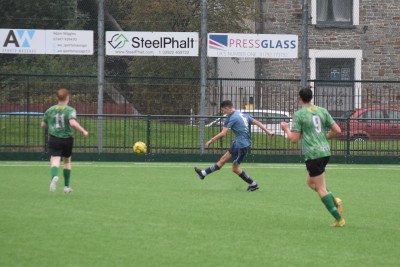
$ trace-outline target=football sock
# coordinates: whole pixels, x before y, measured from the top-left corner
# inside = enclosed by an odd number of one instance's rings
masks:
[[[330,194],[334,200],[335,197],[334,194],[327,188],[326,189],[329,195]]]
[[[239,177],[247,183],[249,184],[253,184],[254,181],[244,172],[246,171],[243,171],[240,175],[239,173]]]
[[[321,198],[322,201],[327,209],[336,220],[340,220],[341,218],[341,216],[338,211],[334,203],[334,201],[332,195],[328,193],[328,194]]]
[[[63,170],[64,180],[64,185],[67,187],[69,187],[70,183],[70,179],[71,171],[70,169],[65,169]]]
[[[207,175],[211,173],[220,169],[220,167],[216,164],[213,165],[203,171],[202,172],[203,175]],[[203,173],[204,172],[206,173]]]
[[[51,178],[52,180],[54,176],[58,176],[58,167],[51,167]]]

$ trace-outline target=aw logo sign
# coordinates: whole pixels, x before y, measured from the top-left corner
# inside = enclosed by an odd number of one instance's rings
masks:
[[[36,30],[14,29],[0,29],[0,53],[8,53],[13,54],[17,53],[26,54],[39,54],[45,52],[45,30]]]
[[[14,47],[19,47],[30,48],[30,44],[29,42],[33,39],[35,32],[35,30],[10,30],[8,34],[4,43],[3,47],[9,47],[9,45],[14,45]]]
[[[208,48],[211,49],[217,50],[221,50],[223,51],[227,49],[228,45],[228,35],[220,35],[210,34],[208,40]]]

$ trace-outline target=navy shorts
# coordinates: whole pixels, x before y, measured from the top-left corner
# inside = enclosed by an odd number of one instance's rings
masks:
[[[67,158],[69,158],[72,154],[73,143],[73,139],[72,137],[66,138],[61,138],[50,135],[49,140],[48,146],[49,152],[51,156],[61,156]]]
[[[306,163],[306,167],[310,177],[314,177],[320,175],[325,172],[325,168],[329,161],[330,157],[329,156],[327,157],[320,158],[308,160],[304,163]]]
[[[232,156],[232,162],[235,164],[240,164],[243,160],[247,154],[248,151],[250,147],[241,148],[237,148],[233,144],[229,150],[229,152]]]

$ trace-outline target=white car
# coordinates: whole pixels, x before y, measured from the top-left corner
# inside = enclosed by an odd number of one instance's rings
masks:
[[[290,128],[292,124],[292,120],[289,112],[276,110],[266,110],[257,109],[253,110],[237,110],[241,112],[249,114],[252,117],[258,120],[264,124],[268,130],[273,131],[275,135],[284,136],[286,135],[281,128],[281,122],[284,121],[288,123]],[[206,127],[219,126],[223,126],[225,118],[219,118],[205,124]],[[262,130],[256,125],[251,125],[251,132],[262,132]],[[222,116],[220,113],[214,116]]]

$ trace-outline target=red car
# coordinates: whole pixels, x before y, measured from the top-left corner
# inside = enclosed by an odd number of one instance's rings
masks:
[[[335,119],[342,131],[341,139],[345,139],[349,138],[354,141],[364,141],[372,139],[400,139],[400,109],[385,107],[372,107],[368,108],[357,109],[346,113],[340,118]]]

